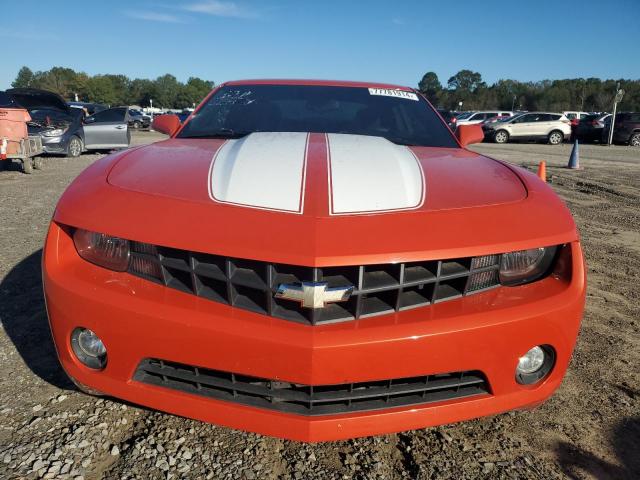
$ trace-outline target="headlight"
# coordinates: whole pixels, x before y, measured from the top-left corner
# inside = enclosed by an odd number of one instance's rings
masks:
[[[68,129],[69,128],[63,128],[65,129],[60,128],[56,128],[56,129],[42,131],[41,133],[43,136],[50,137],[54,137],[63,135]]]
[[[74,233],[73,238],[76,249],[79,255],[84,259],[90,262],[108,269],[116,271],[124,271],[128,269],[130,250],[129,241],[124,239],[81,229],[77,229]]]
[[[532,282],[542,277],[548,272],[555,255],[557,247],[551,247],[537,248],[513,252],[503,254],[501,258],[499,274],[501,285],[512,286],[519,285]]]

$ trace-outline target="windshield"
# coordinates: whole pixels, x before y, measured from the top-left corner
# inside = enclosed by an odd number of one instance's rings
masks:
[[[292,85],[230,85],[221,88],[198,110],[180,133],[178,138],[238,138],[253,132],[304,132],[353,134],[384,137],[397,144],[454,148],[458,146],[448,128],[424,99],[412,92],[404,92],[400,95],[394,90],[352,87]]]
[[[464,120],[468,118],[476,112],[466,112],[457,116],[457,119],[460,120]]]

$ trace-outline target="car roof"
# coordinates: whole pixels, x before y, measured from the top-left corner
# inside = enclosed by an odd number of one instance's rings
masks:
[[[397,89],[409,91],[415,91],[410,87],[392,84],[371,82],[355,81],[331,80],[301,79],[253,79],[251,80],[238,80],[225,82],[221,85],[296,85],[319,86],[357,87],[370,88],[374,88]]]

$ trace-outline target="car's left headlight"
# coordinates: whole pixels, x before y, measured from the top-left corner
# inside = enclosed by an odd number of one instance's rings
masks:
[[[57,129],[46,130],[41,132],[42,135],[48,137],[54,137],[63,135],[68,129],[66,128],[55,128]]]
[[[542,277],[547,274],[551,266],[557,250],[556,246],[544,247],[506,253],[502,254],[499,273],[500,281],[501,285],[511,286],[520,285],[532,282]]]

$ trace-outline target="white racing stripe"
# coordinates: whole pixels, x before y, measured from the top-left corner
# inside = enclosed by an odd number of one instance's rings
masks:
[[[397,145],[381,137],[340,134],[328,134],[329,163],[330,213],[336,215],[363,214],[415,209],[421,207],[424,201],[425,191],[424,175],[419,161],[408,147]]]
[[[209,196],[215,201],[254,208],[295,213],[302,213],[303,209],[308,133],[270,132],[256,132],[240,139],[227,141],[216,153],[213,158],[209,176]]]

